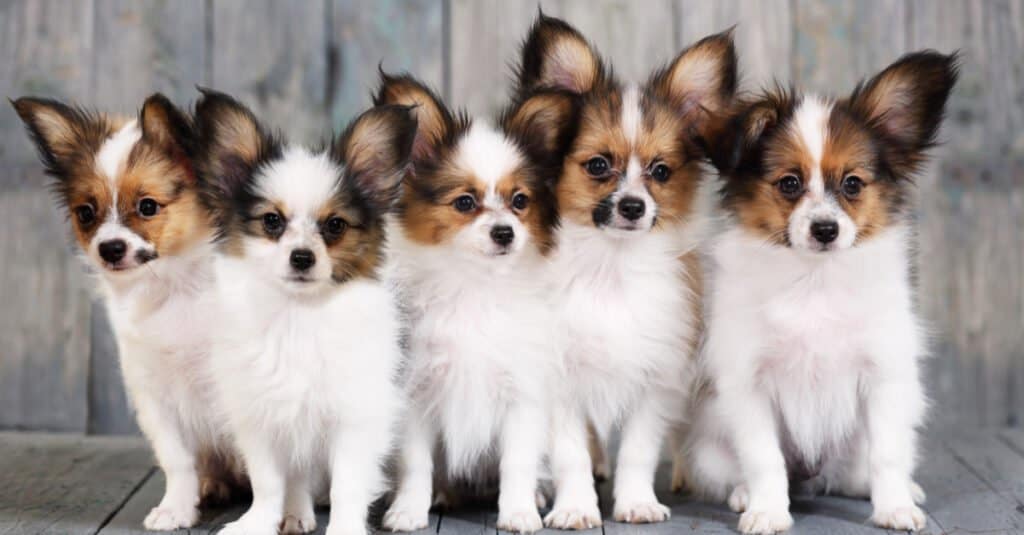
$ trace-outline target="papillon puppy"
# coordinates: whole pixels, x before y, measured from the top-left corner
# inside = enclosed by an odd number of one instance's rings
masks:
[[[397,306],[378,274],[384,258],[385,216],[396,199],[415,131],[415,120],[405,106],[385,106],[363,113],[334,141],[317,150],[288,144],[266,130],[246,107],[227,95],[206,90],[195,111],[200,141],[199,165],[204,199],[213,214],[219,233],[216,309],[223,320],[214,347],[216,375],[215,389],[252,482],[253,501],[249,511],[219,532],[225,535],[303,533],[316,529],[312,495],[324,475],[329,475],[331,511],[327,534],[365,534],[368,505],[384,490],[383,463],[392,444],[393,428],[402,405],[396,379],[401,356]]]
[[[400,104],[413,106],[419,123],[412,155],[412,167],[394,218],[393,280],[402,297],[408,323],[408,367],[405,375],[410,406],[401,441],[397,495],[382,522],[386,528],[402,532],[426,527],[432,499],[432,474],[446,482],[467,482],[479,490],[495,475],[499,480],[497,528],[515,532],[534,532],[543,527],[535,499],[547,431],[547,407],[558,372],[559,356],[546,276],[555,215],[550,184],[576,108],[574,96],[556,91],[534,93],[517,101],[500,119],[498,128],[452,113],[432,91],[408,76],[384,76],[376,100],[379,105]]]
[[[926,410],[919,363],[926,351],[922,326],[915,312],[910,274],[912,178],[925,161],[925,150],[934,145],[946,101],[957,77],[957,58],[932,52],[910,53],[840,100],[782,90],[770,91],[742,105],[720,143],[714,160],[724,176],[723,205],[732,219],[712,247],[713,262],[708,293],[708,322],[690,447],[692,482],[700,491],[740,512],[739,530],[744,533],[774,533],[790,528],[789,481],[810,481],[816,489],[850,496],[871,497],[875,525],[893,530],[919,530],[927,519],[917,505],[925,496],[913,480],[917,431]]]
[[[682,424],[687,395],[692,379],[692,354],[699,330],[700,275],[697,250],[707,229],[713,204],[713,188],[705,176],[703,140],[719,125],[733,99],[737,75],[733,41],[729,32],[708,37],[681,52],[672,62],[640,85],[620,82],[580,33],[561,20],[540,15],[523,47],[519,76],[520,92],[549,88],[571,92],[581,99],[578,130],[565,157],[555,191],[560,219],[550,273],[555,282],[554,299],[559,325],[568,335],[564,374],[552,418],[551,468],[556,490],[553,508],[544,521],[550,527],[581,530],[602,524],[588,447],[588,419],[603,441],[614,427],[621,426],[621,440],[613,486],[615,521],[639,523],[664,521],[670,511],[656,499],[653,484],[665,434]]]
[[[213,287],[212,252],[213,228],[200,202],[195,170],[190,158],[195,141],[191,119],[157,93],[146,100],[137,119],[125,119],[94,113],[50,100],[25,97],[12,103],[26,125],[48,173],[55,178],[55,192],[69,215],[72,229],[86,263],[94,270],[117,341],[122,375],[140,427],[152,446],[159,464],[166,476],[166,490],[161,502],[143,519],[146,530],[168,530],[190,527],[197,521],[200,497],[224,498],[227,491],[243,481],[216,416],[210,391],[209,340],[218,320],[209,314],[204,300]]]

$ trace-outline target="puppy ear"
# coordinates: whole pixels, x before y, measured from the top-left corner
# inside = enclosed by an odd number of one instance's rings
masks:
[[[399,105],[381,105],[367,111],[354,120],[334,143],[333,156],[345,165],[346,176],[353,180],[360,193],[379,211],[388,211],[399,196],[401,182],[406,170],[418,127],[411,107]]]
[[[784,110],[792,109],[794,105],[794,91],[777,87],[750,101],[735,104],[727,114],[727,119],[721,121],[704,136],[705,149],[712,163],[723,175],[727,176],[734,172],[760,145],[763,138],[775,129]]]
[[[411,152],[411,157],[414,162],[429,162],[438,158],[443,147],[452,143],[460,123],[433,90],[418,80],[407,74],[393,76],[380,70],[381,82],[373,101],[375,106],[396,105],[411,107],[416,124],[416,133]]]
[[[578,125],[579,97],[566,91],[544,90],[536,93],[510,106],[502,116],[500,122],[505,133],[516,142],[536,162],[543,164],[553,164],[560,161],[563,154],[568,150]]]
[[[546,16],[540,13],[522,47],[521,60],[517,75],[520,92],[544,88],[558,89],[578,94],[586,93],[593,89],[604,76],[604,68],[601,58],[594,49],[578,31],[563,20]]]
[[[731,28],[721,33],[706,37],[680,53],[670,65],[654,74],[649,84],[654,93],[671,103],[693,128],[698,136],[707,137],[710,132],[723,117],[724,112],[730,107],[735,96],[737,85],[737,57]]]
[[[280,150],[279,144],[273,136],[269,135],[248,108],[228,95],[208,89],[200,89],[202,96],[196,106],[196,128],[198,132],[200,152],[198,159],[204,181],[211,194],[224,199],[235,199],[244,190],[257,166]]]
[[[143,140],[173,156],[189,156],[193,153],[194,131],[191,119],[183,113],[161,93],[155,93],[146,99],[139,115],[139,123],[141,127]]]
[[[11,102],[17,113],[25,124],[31,138],[48,172],[58,178],[65,178],[67,170],[73,166],[77,160],[87,155],[97,152],[105,139],[113,130],[103,116],[91,114],[81,109],[68,106],[55,100],[29,97],[23,97]]]
[[[943,118],[945,105],[958,76],[958,54],[944,55],[934,51],[923,51],[905,55],[873,78],[857,87],[849,99],[851,108],[890,142],[886,149],[896,164],[906,165],[908,171],[913,171],[923,159],[923,151],[934,145],[937,132]]]

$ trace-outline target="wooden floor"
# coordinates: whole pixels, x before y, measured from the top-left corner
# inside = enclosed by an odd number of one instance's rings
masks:
[[[140,534],[142,517],[160,498],[163,488],[163,476],[153,465],[151,454],[142,440],[131,438],[102,438],[46,434],[0,433],[0,535],[63,534]],[[917,480],[927,492],[928,533],[971,534],[1024,533],[1024,430],[1000,430],[926,439]],[[609,534],[732,533],[738,517],[722,506],[697,503],[664,491],[659,497],[672,508],[672,518],[664,524],[636,526],[608,522],[608,499],[601,500],[607,519],[602,531]],[[866,524],[871,505],[865,501],[828,497],[794,498],[795,534],[835,534],[882,533]],[[494,532],[495,511],[477,510],[432,515],[431,533],[461,534]],[[211,534],[244,511],[244,503],[225,510],[207,511],[200,526],[178,533]],[[319,511],[319,533],[323,533],[327,511]],[[659,477],[659,487],[665,489],[664,472]],[[602,496],[608,495],[604,484]]]

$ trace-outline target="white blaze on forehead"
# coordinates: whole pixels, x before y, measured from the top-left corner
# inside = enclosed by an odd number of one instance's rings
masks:
[[[814,199],[821,200],[824,196],[824,182],[821,166],[825,144],[828,134],[828,121],[832,108],[832,103],[813,95],[807,95],[802,101],[795,111],[792,126],[793,134],[802,142],[802,146],[806,149],[811,163],[810,176],[806,178],[808,191]]]
[[[111,189],[113,209],[109,211],[109,219],[117,221],[117,182],[124,170],[129,155],[132,149],[141,138],[141,131],[138,127],[136,120],[131,120],[109,138],[103,142],[95,158],[96,171],[107,178]]]
[[[460,140],[455,158],[455,162],[458,167],[469,172],[479,180],[489,185],[493,185],[513,171],[522,164],[522,157],[517,147],[502,134],[483,122],[474,122],[467,134]]]
[[[641,127],[642,114],[639,91],[636,85],[631,84],[622,94],[622,100],[621,123],[624,134],[631,148],[635,147],[639,138]]]
[[[273,202],[282,204],[292,217],[314,216],[336,191],[342,171],[325,153],[314,154],[301,147],[289,147],[280,159],[273,162],[263,170],[257,184],[257,190],[260,195]]]

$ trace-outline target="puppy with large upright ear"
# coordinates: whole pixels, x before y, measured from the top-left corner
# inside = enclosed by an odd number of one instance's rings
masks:
[[[140,427],[151,444],[168,483],[162,500],[144,519],[144,527],[153,530],[169,530],[192,526],[197,520],[199,499],[220,498],[242,479],[227,453],[225,438],[217,431],[223,428],[206,387],[210,373],[207,349],[211,332],[216,331],[216,319],[209,316],[203,299],[212,289],[212,230],[206,211],[202,209],[193,161],[195,137],[191,118],[162,95],[154,94],[145,101],[137,117],[129,119],[94,113],[51,100],[26,97],[12,102],[38,149],[47,173],[54,178],[54,189],[69,217],[71,230],[99,284],[117,341],[125,386]]]
[[[396,232],[391,243],[394,283],[400,290],[409,322],[409,349],[406,377],[410,408],[401,436],[399,484],[394,500],[383,519],[384,526],[397,532],[425,528],[432,499],[432,482],[437,479],[449,489],[464,481],[476,489],[498,476],[499,529],[530,533],[543,527],[535,502],[538,472],[547,433],[547,413],[551,392],[555,392],[559,353],[556,330],[551,317],[546,270],[556,218],[552,187],[577,111],[577,97],[562,91],[538,91],[514,102],[499,118],[499,128],[451,112],[432,91],[411,77],[383,75],[376,101],[379,105],[402,104],[413,106],[419,125],[413,146],[412,165],[395,217]]]
[[[700,325],[701,275],[696,255],[712,205],[712,190],[703,169],[708,141],[723,126],[736,89],[736,56],[730,32],[709,36],[681,52],[674,60],[640,84],[620,82],[586,39],[566,22],[540,14],[524,44],[518,72],[518,93],[523,96],[542,89],[575,94],[579,100],[578,122],[560,166],[555,186],[560,219],[550,274],[555,280],[554,300],[560,328],[570,334],[564,356],[566,373],[553,413],[551,461],[557,494],[546,524],[555,528],[584,529],[602,524],[588,458],[588,419],[603,442],[614,427],[623,429],[614,487],[614,518],[625,523],[660,522],[670,513],[656,498],[652,485],[662,443],[669,430],[681,428],[694,366],[692,356]]]
[[[704,495],[728,502],[740,515],[739,530],[745,533],[773,533],[790,528],[789,482],[811,480],[815,487],[835,493],[872,499],[874,524],[892,530],[922,530],[927,520],[918,505],[925,496],[914,480],[917,428],[922,424],[926,403],[920,379],[920,362],[926,351],[922,325],[916,314],[910,277],[911,221],[909,210],[912,180],[935,141],[946,101],[957,79],[957,57],[926,51],[906,55],[843,98],[836,100],[789,90],[771,90],[741,105],[713,159],[725,179],[722,202],[731,220],[711,250],[715,276],[708,294],[709,311],[702,384],[689,446],[693,482]]]
[[[245,106],[225,94],[206,91],[197,106],[197,122],[201,140],[200,165],[205,200],[217,220],[221,253],[216,260],[217,294],[214,305],[226,323],[214,344],[214,389],[254,488],[251,508],[221,534],[305,533],[316,529],[312,495],[322,473],[330,474],[330,534],[365,533],[368,505],[385,489],[381,466],[389,451],[402,398],[395,382],[400,361],[398,312],[392,294],[381,279],[386,239],[385,219],[399,195],[417,125],[407,106],[375,107],[356,118],[342,134],[324,148],[311,149],[288,143],[266,129]]]

